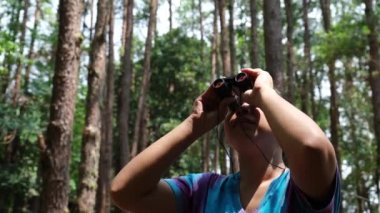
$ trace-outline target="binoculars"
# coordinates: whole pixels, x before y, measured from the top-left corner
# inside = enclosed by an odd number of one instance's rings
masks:
[[[237,99],[234,103],[230,105],[230,109],[234,111],[239,107],[238,101],[239,103],[238,97],[240,100],[240,94],[249,89],[252,89],[252,85],[251,78],[245,73],[241,72],[234,76],[229,77],[225,77],[217,79],[212,83],[212,86],[215,90],[220,99],[223,99],[227,97],[234,97]]]

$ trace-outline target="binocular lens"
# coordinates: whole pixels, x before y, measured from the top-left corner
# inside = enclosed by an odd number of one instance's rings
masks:
[[[215,88],[219,88],[223,86],[224,85],[224,81],[221,77],[220,79],[216,79],[213,83],[212,86]]]
[[[246,73],[240,72],[242,73],[238,73],[235,78],[235,81],[238,82],[242,82],[243,81],[248,77]]]

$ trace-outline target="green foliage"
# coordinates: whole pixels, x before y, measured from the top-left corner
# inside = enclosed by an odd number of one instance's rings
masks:
[[[200,95],[208,86],[211,78],[211,74],[209,66],[205,59],[200,57],[201,42],[197,39],[188,37],[179,28],[160,37],[155,40],[155,45],[152,56],[152,62],[151,66],[152,72],[149,103],[151,118],[150,128],[155,132],[153,134],[156,139],[161,136],[180,123],[183,119],[190,114],[194,99]],[[176,171],[181,168],[188,171],[200,171],[200,148],[197,147],[186,153],[177,165]],[[204,45],[205,52],[209,52],[208,47]],[[189,165],[190,162],[196,162],[196,165]],[[192,160],[188,161],[190,157]]]
[[[153,119],[153,125],[156,125],[155,121],[162,124],[160,120],[177,119],[181,120],[187,116],[190,111],[194,99],[204,91],[209,83],[210,75],[210,70],[201,59],[199,51],[201,47],[200,41],[196,39],[187,37],[179,30],[176,30],[156,39],[155,46],[152,57],[152,72],[150,92],[150,106],[152,116],[159,115],[156,119]]]
[[[337,24],[333,27],[331,31],[327,33],[323,33],[319,34],[319,44],[316,48],[317,55],[324,61],[329,61],[340,58],[344,56],[349,57],[355,57],[362,56],[364,52],[367,45],[367,36],[369,32],[368,28],[366,26],[364,21],[356,18],[352,15],[348,16],[342,17]],[[363,17],[357,16],[361,18]]]

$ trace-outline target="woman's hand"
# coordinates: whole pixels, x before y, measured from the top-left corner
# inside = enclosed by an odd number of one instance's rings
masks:
[[[244,68],[240,71],[246,73],[252,80],[252,86],[253,86],[252,90],[248,90],[243,93],[242,98],[243,102],[246,102],[254,106],[259,106],[259,99],[263,90],[269,89],[273,89],[273,80],[269,73],[260,69],[259,69]]]
[[[213,87],[209,87],[202,95],[195,99],[192,112],[190,116],[192,117],[195,123],[196,131],[202,134],[210,130],[222,121],[225,117],[227,113],[228,109],[228,105],[232,103],[235,99],[231,97],[220,100],[215,91]]]

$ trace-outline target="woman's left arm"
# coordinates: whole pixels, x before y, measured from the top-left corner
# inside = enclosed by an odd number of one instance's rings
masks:
[[[308,116],[281,97],[271,86],[264,84],[255,86],[253,93],[256,104],[264,113],[272,130],[280,145],[285,153],[291,173],[293,179],[296,185],[307,195],[311,198],[320,201],[325,200],[329,193],[335,178],[335,174],[337,170],[337,163],[334,149],[331,143],[319,126]],[[265,81],[258,78],[271,78],[267,72],[256,69],[244,71],[259,81]]]

